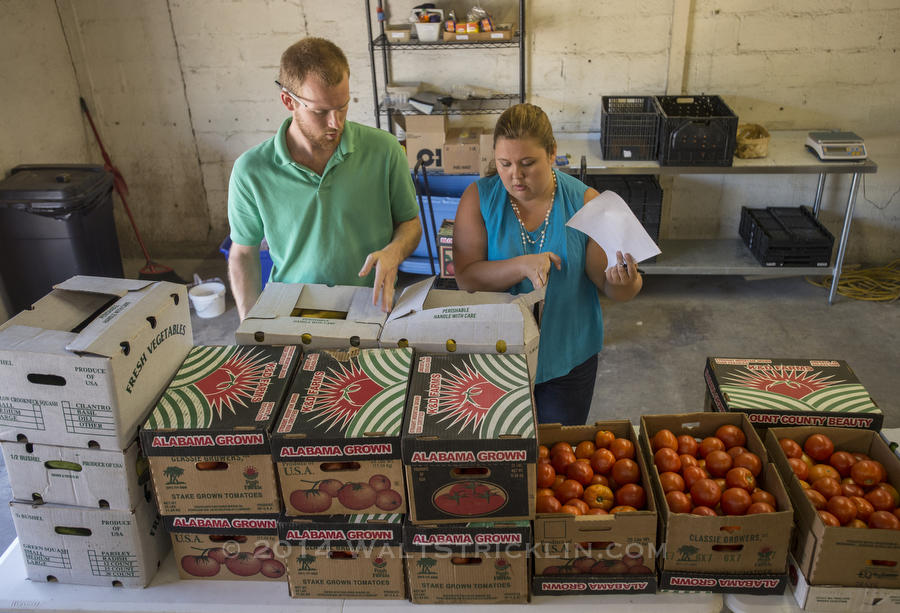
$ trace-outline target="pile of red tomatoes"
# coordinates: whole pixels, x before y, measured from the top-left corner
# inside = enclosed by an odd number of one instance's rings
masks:
[[[657,468],[668,508],[674,513],[690,513],[703,516],[730,515],[743,515],[775,512],[777,508],[775,496],[756,485],[762,469],[761,457],[745,448],[746,436],[739,426],[729,424],[718,427],[714,435],[700,439],[687,434],[676,435],[668,429],[662,429],[655,433],[650,440],[654,463]]]
[[[646,494],[641,482],[641,471],[637,462],[635,446],[631,440],[617,436],[609,430],[599,430],[592,440],[583,440],[574,445],[568,442],[560,441],[550,446],[540,445],[537,469],[537,485],[536,512],[541,513],[566,513],[574,515],[602,515],[641,510],[646,507]]]
[[[797,441],[784,437],[778,441],[808,498],[813,505],[822,521],[828,526],[838,526],[900,530],[900,492],[888,482],[885,467],[865,454],[840,450],[836,451],[833,441],[825,434],[813,434],[806,438],[802,446]]]

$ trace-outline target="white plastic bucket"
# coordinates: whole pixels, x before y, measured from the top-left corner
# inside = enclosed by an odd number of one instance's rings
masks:
[[[189,291],[189,296],[192,304],[198,317],[205,318],[212,318],[221,315],[225,310],[225,287],[223,283],[217,282],[206,282],[192,287]]]

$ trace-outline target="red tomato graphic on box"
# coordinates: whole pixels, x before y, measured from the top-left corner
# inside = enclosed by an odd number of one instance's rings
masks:
[[[464,482],[453,483],[444,486],[435,492],[432,499],[435,506],[444,513],[459,517],[472,517],[492,514],[503,508],[508,500],[508,495],[505,490],[496,484],[484,481],[469,480]]]

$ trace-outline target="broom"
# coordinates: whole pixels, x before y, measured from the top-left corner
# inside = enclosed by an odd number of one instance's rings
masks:
[[[81,96],[80,101],[81,107],[91,127],[103,158],[105,170],[113,174],[114,187],[122,202],[146,261],[145,266],[139,270],[139,279],[157,281],[167,281],[176,283],[187,284],[172,268],[153,262],[139,232],[126,198],[128,191],[127,185],[120,171],[112,164],[111,160],[104,147],[85,100]]]

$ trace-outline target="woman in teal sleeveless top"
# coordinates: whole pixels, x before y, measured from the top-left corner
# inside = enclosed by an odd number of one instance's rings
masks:
[[[603,325],[598,289],[614,300],[628,300],[640,291],[642,280],[631,254],[616,253],[616,264],[608,268],[608,259],[602,248],[585,234],[564,225],[586,203],[599,194],[575,178],[552,169],[557,149],[548,117],[538,106],[520,103],[502,114],[494,130],[494,151],[497,174],[483,178],[467,188],[460,201],[455,222],[453,251],[457,282],[462,289],[520,293],[547,286],[542,316],[535,391],[538,419],[540,423],[584,424],[589,413],[597,367],[597,355],[603,344]]]

